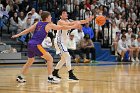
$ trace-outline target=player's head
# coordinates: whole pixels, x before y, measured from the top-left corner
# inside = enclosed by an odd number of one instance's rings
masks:
[[[51,21],[51,17],[52,19],[50,12],[46,11],[43,11],[41,15],[42,21],[52,22]]]
[[[60,16],[62,19],[67,19],[68,17],[67,10],[63,9],[62,11],[61,9]]]

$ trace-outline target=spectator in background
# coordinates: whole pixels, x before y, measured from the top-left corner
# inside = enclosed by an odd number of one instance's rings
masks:
[[[72,6],[74,6],[72,1],[71,3],[71,0],[68,0],[65,2],[67,2],[65,6],[68,13],[74,12],[73,11],[74,7]]]
[[[137,38],[137,46],[139,49],[140,51],[140,34]]]
[[[138,38],[140,35],[140,31],[136,34],[136,38]]]
[[[89,26],[89,23],[86,23],[84,27],[82,29],[84,33],[84,34],[88,34],[90,37],[90,39],[93,39],[94,35],[93,29]]]
[[[0,1],[0,11],[3,11],[4,7],[3,9],[3,4],[1,4],[1,0]]]
[[[133,33],[131,28],[128,28],[128,33],[126,33],[126,40],[129,41],[131,40],[131,36]]]
[[[89,60],[85,58],[84,57],[80,50],[79,51],[76,47],[76,42],[74,38],[74,36],[75,38],[74,33],[70,33],[70,34],[67,46],[68,47],[68,51],[70,54],[74,59],[76,63],[79,63],[80,62],[80,58],[75,56],[77,55],[75,54],[77,54],[83,59],[85,59],[83,61],[85,62],[83,63],[89,62]]]
[[[38,13],[37,14],[35,8],[31,8],[33,9],[29,12],[28,13],[25,19],[26,19],[28,18],[28,14],[32,13],[31,14],[31,24],[33,24],[35,18],[38,18],[39,20],[40,17]]]
[[[122,35],[121,39],[118,41],[118,45],[117,50],[119,54],[121,57],[121,61],[125,60],[124,59],[124,56],[127,51],[129,52],[129,61],[131,56],[132,58],[132,51],[128,46],[126,39],[126,35]]]
[[[15,12],[13,17],[10,18],[10,30],[12,31],[12,35],[15,34],[19,33],[19,31],[20,33],[23,28],[22,25],[22,21],[21,20],[18,16],[16,12]]]
[[[8,14],[11,9],[12,5],[13,4],[9,1],[8,1],[6,7],[6,11]]]
[[[19,18],[20,18],[23,24],[25,17],[25,15],[23,11],[22,10],[19,14]]]
[[[23,23],[23,29],[26,29],[30,27],[31,25],[31,18],[29,18],[26,20],[27,21]]]
[[[39,19],[38,17],[39,21],[43,20],[41,18],[41,13],[42,15],[43,10],[39,10]]]
[[[90,9],[91,10],[90,0],[86,0],[86,8]]]
[[[115,22],[113,22],[112,25],[112,33],[109,33],[113,35],[112,36],[113,43],[112,43],[115,51],[115,55],[117,55],[117,46],[120,35],[119,37],[119,33],[121,33],[118,27],[117,27]],[[110,29],[110,31],[111,31],[111,30]],[[110,36],[111,38],[111,35]]]
[[[11,6],[10,9],[9,14],[8,12],[9,18],[9,19],[14,16],[15,11],[13,10],[13,6]]]
[[[25,17],[23,22],[27,22],[26,21],[29,17],[31,19],[32,18],[32,14],[30,13],[28,13],[26,17]]]
[[[79,43],[82,38],[83,40],[84,34],[84,33],[82,29],[82,26],[80,26],[79,29],[75,29],[70,33],[74,34],[74,38],[76,42],[77,45]]]
[[[136,54],[136,61],[139,62],[139,59],[138,58],[140,49],[138,47],[136,38],[135,34],[133,34],[131,35],[131,39],[132,40],[128,41],[128,46],[132,51],[132,57],[131,58],[132,62],[135,62],[133,55]]]
[[[19,0],[15,0],[14,4],[13,5],[13,9],[15,12],[19,12]]]
[[[86,54],[86,58],[90,60],[90,58],[93,63],[96,59],[95,55],[96,57],[95,53],[95,49],[92,41],[90,38],[89,34],[85,34],[84,38],[80,41],[79,46],[78,46],[82,52]],[[91,59],[89,56],[91,53]]]
[[[45,47],[46,51],[48,51],[52,56],[53,58],[56,54],[56,52],[54,48],[52,48],[52,42],[50,37],[46,36],[47,37],[43,40],[42,45],[44,49]]]
[[[31,8],[30,4],[28,0],[23,0],[21,6],[22,4],[23,11],[27,13],[28,12],[32,9]]]

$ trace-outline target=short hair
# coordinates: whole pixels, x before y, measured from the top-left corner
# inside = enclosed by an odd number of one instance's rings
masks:
[[[63,12],[67,12],[67,10],[66,9],[62,9],[59,13],[60,17],[61,16]]]
[[[30,15],[32,15],[32,13],[28,13],[28,17]]]
[[[122,38],[126,38],[126,35],[122,35],[121,38],[122,40]]]
[[[46,11],[43,11],[41,15],[42,21],[44,21],[47,19],[45,18],[49,18],[47,17],[51,15],[50,12]]]

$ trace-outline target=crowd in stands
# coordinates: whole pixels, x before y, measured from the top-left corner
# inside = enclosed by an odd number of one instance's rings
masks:
[[[112,49],[115,51],[115,55],[120,55],[121,57],[121,61],[122,61],[126,52],[129,51],[130,57],[129,55],[129,59],[132,61],[139,61],[139,57],[138,59],[140,48],[140,1],[138,0],[0,0],[0,18],[4,15],[8,16],[8,17],[10,21],[10,29],[11,35],[18,33],[31,26],[34,22],[35,21],[39,21],[41,20],[41,16],[42,11],[46,10],[51,12],[52,16],[52,21],[56,24],[59,19],[59,11],[66,8],[69,15],[69,19],[75,20],[84,19],[92,15],[96,16],[101,15],[105,16],[107,20],[105,25],[101,27],[96,24],[95,20],[82,26],[81,29],[74,29],[70,34],[70,41],[68,45],[69,51],[74,59],[76,54],[75,50],[81,51],[86,54],[86,59],[96,60],[95,57],[95,51],[94,46],[91,42],[100,40],[105,39],[103,40],[108,40],[110,45],[112,45]],[[51,42],[53,42],[53,38],[55,37],[55,34],[50,31],[51,35],[50,34]],[[135,52],[136,50],[136,59],[134,59],[133,54],[135,54],[134,50]],[[83,44],[79,47],[79,43],[81,43],[81,42],[85,43]],[[90,58],[89,56],[90,52],[92,54]],[[84,59],[84,57],[80,56],[80,57]],[[74,42],[73,40],[74,37]]]

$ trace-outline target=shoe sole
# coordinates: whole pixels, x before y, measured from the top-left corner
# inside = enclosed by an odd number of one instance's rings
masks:
[[[68,79],[68,81],[77,82],[79,82],[79,80]]]
[[[27,81],[21,81],[21,80],[17,78],[16,81],[19,83],[25,83]]]
[[[60,83],[60,81],[56,82],[57,81],[49,81],[48,79],[48,83],[56,84]]]

